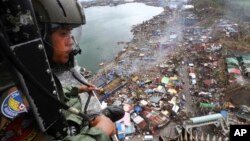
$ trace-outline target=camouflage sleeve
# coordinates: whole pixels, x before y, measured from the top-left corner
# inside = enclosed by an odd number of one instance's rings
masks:
[[[68,106],[73,107],[79,110],[80,111],[82,111],[82,105],[78,91],[78,88],[77,87],[69,86],[67,87],[63,87],[64,96],[65,100],[65,102]],[[82,123],[82,118],[79,116],[67,111],[64,111],[64,113],[66,120],[69,120],[74,122],[78,124],[79,125],[83,124]]]
[[[80,133],[74,136],[67,136],[61,140],[60,141],[111,141],[110,137],[101,129],[99,128],[93,128],[95,127],[89,128],[86,126],[81,129]],[[53,140],[52,138],[48,138],[48,140],[53,141],[58,141],[60,140]]]
[[[66,97],[73,97],[71,96],[75,97],[73,96],[79,96],[79,88],[74,86],[66,86],[68,87],[63,87],[63,91]]]

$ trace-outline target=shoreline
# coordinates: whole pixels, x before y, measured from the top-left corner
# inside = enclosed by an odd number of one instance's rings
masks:
[[[99,64],[98,64],[94,65],[97,67],[92,71],[94,75],[95,74],[98,74],[101,69],[102,71],[103,66],[106,66],[111,63],[116,62],[116,63],[120,61],[119,57],[124,55],[122,54],[127,54],[128,52],[126,51],[130,50],[131,46],[136,46],[137,49],[141,47],[138,45],[136,45],[137,43],[138,37],[136,36],[139,36],[141,31],[139,31],[143,25],[144,24],[150,25],[148,23],[152,22],[153,21],[154,23],[155,18],[157,18],[160,14],[161,18],[162,16],[167,14],[166,9],[166,8],[158,6],[156,7],[160,7],[162,12],[159,14],[153,16],[149,19],[137,24],[136,23],[130,26],[130,27],[128,30],[132,36],[127,40],[126,41],[122,40],[117,41],[116,44],[120,49],[115,52],[115,54],[112,54],[112,58],[104,60],[100,60]],[[156,6],[151,4],[150,4],[147,2],[146,2],[137,1],[132,3],[136,3],[140,2],[141,4],[145,4],[145,6]],[[95,4],[90,7],[96,7],[100,6],[100,3],[99,5],[97,1],[96,4]],[[150,29],[146,29],[149,31],[145,31],[143,34],[150,34],[145,32],[151,32]],[[110,6],[106,3],[105,5],[101,5],[104,6]],[[118,5],[125,4],[127,3],[119,3]],[[90,2],[85,2],[88,3],[92,3]],[[147,38],[149,38],[149,35],[148,36]],[[127,1],[128,5],[129,3]],[[159,17],[158,20],[160,19]],[[169,10],[168,8],[167,10]],[[152,26],[151,24],[150,26]],[[99,65],[99,68],[98,66]]]
[[[140,24],[134,25],[131,30],[133,37],[129,42],[124,42],[124,48],[119,52],[117,54],[111,61],[106,62],[102,62],[103,65],[99,67],[101,67],[94,75],[99,76],[112,68],[117,67],[124,67],[128,68],[130,64],[134,61],[138,61],[143,59],[144,58],[149,59],[145,57],[153,57],[158,51],[157,47],[161,46],[162,42],[167,41],[169,35],[169,31],[165,31],[167,28],[172,27],[170,22],[176,22],[173,19],[173,11],[167,8],[164,8],[164,11],[150,19]],[[164,49],[165,51],[163,52],[167,52],[171,53],[171,51],[176,47],[169,47],[172,49]],[[157,66],[157,62],[161,63],[160,59],[156,59],[159,61],[152,63]],[[177,46],[181,46],[174,43],[176,41],[173,41],[172,45]],[[162,35],[153,35],[153,33],[161,34],[162,32]],[[95,80],[96,77],[91,78]],[[144,54],[141,57],[140,54]]]

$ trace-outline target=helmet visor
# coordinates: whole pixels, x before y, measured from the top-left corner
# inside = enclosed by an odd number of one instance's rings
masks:
[[[77,43],[80,43],[82,39],[83,31],[83,26],[79,26],[77,27],[72,29],[71,33],[74,39]]]
[[[79,43],[81,42],[83,30],[83,26],[80,26],[73,28],[71,32],[72,39],[74,43],[73,47],[73,51],[72,51],[74,55],[79,54],[81,54],[81,49]]]

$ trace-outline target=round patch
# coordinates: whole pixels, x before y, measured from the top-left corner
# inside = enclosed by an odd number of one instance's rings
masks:
[[[19,114],[25,112],[27,112],[27,109],[23,102],[23,100],[20,92],[18,91],[19,90],[15,91],[8,95],[4,100],[1,106],[1,110],[2,114],[8,118],[14,119],[12,118],[16,117]]]

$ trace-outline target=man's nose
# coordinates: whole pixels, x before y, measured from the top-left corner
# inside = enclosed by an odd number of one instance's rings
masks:
[[[72,36],[69,36],[65,37],[65,42],[67,46],[73,46],[74,42],[72,38]]]

